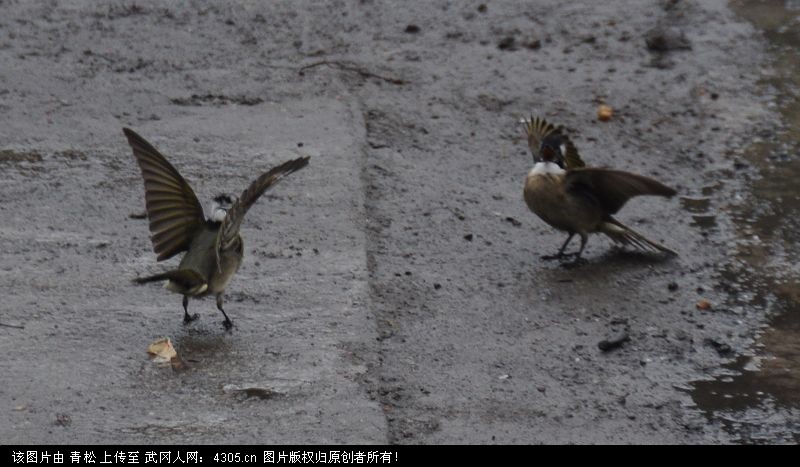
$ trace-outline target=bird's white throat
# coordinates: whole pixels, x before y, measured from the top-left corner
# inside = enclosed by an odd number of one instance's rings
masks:
[[[554,162],[537,162],[534,166],[529,173],[529,176],[544,175],[550,174],[557,175],[565,173],[565,170],[560,167]]]
[[[223,222],[227,214],[227,210],[219,206],[214,206],[212,209],[210,218],[212,222]]]

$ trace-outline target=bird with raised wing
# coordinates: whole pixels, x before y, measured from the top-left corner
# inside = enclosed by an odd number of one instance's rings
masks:
[[[168,259],[182,252],[186,252],[176,269],[134,280],[140,284],[167,280],[165,287],[169,290],[183,295],[184,323],[190,323],[199,317],[188,313],[189,297],[197,298],[212,294],[216,295],[216,305],[225,318],[223,324],[227,331],[234,325],[223,309],[223,297],[226,287],[242,263],[244,247],[239,230],[246,213],[262,194],[286,176],[306,166],[310,157],[303,157],[285,162],[264,173],[253,181],[239,196],[223,194],[214,197],[210,207],[210,214],[207,218],[199,201],[191,187],[175,168],[147,141],[131,129],[123,128],[144,179],[146,209],[153,247],[159,262]]]
[[[581,238],[580,250],[573,254],[578,261],[587,243],[589,233],[603,233],[617,244],[630,246],[643,250],[678,255],[675,251],[640,234],[613,217],[631,197],[643,195],[673,197],[677,191],[653,179],[633,173],[605,168],[587,167],[563,127],[557,127],[543,118],[523,119],[528,145],[533,156],[534,165],[526,177],[523,194],[528,208],[548,224],[569,234],[556,255],[543,256],[543,259],[558,259],[568,256],[565,251],[569,243],[576,234]]]

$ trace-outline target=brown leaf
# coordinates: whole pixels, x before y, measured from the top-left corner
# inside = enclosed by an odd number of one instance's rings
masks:
[[[177,353],[168,337],[165,337],[150,344],[148,348],[148,352],[152,357],[154,363],[170,363],[173,359],[178,357]]]
[[[603,104],[598,107],[597,116],[600,121],[608,121],[612,119],[613,113],[613,107]]]
[[[712,307],[712,305],[708,300],[702,299],[696,303],[696,308],[699,310],[710,310]]]

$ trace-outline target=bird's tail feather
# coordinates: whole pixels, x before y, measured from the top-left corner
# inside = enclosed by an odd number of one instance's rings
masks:
[[[170,289],[177,292],[192,295],[204,292],[207,287],[206,281],[200,273],[191,269],[176,269],[153,275],[134,279],[134,283],[141,284],[166,280],[170,281]]]
[[[150,276],[144,277],[138,277],[132,280],[135,284],[144,284],[152,282],[156,282],[170,279],[169,273],[161,273]]]
[[[650,240],[642,235],[613,218],[611,218],[602,224],[601,231],[617,244],[632,246],[644,251],[662,252],[672,255],[678,256],[677,252],[657,242]]]

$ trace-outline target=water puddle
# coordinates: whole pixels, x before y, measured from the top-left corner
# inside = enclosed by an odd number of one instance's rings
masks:
[[[707,213],[710,206],[710,198],[706,197],[681,197],[680,199],[682,207],[686,210],[692,213],[701,214]]]
[[[713,380],[693,383],[692,398],[699,408],[742,443],[800,443],[800,117],[800,0],[736,0],[731,4],[735,12],[761,30],[769,41],[775,73],[762,81],[765,92],[773,94],[785,126],[772,134],[764,134],[745,151],[746,160],[759,171],[760,177],[752,183],[750,197],[731,213],[737,227],[739,239],[734,262],[721,271],[720,278],[732,298],[731,306],[736,313],[766,312],[770,322],[759,334],[751,356],[743,356],[726,366],[722,375]],[[683,206],[691,211],[696,205],[690,202]]]

